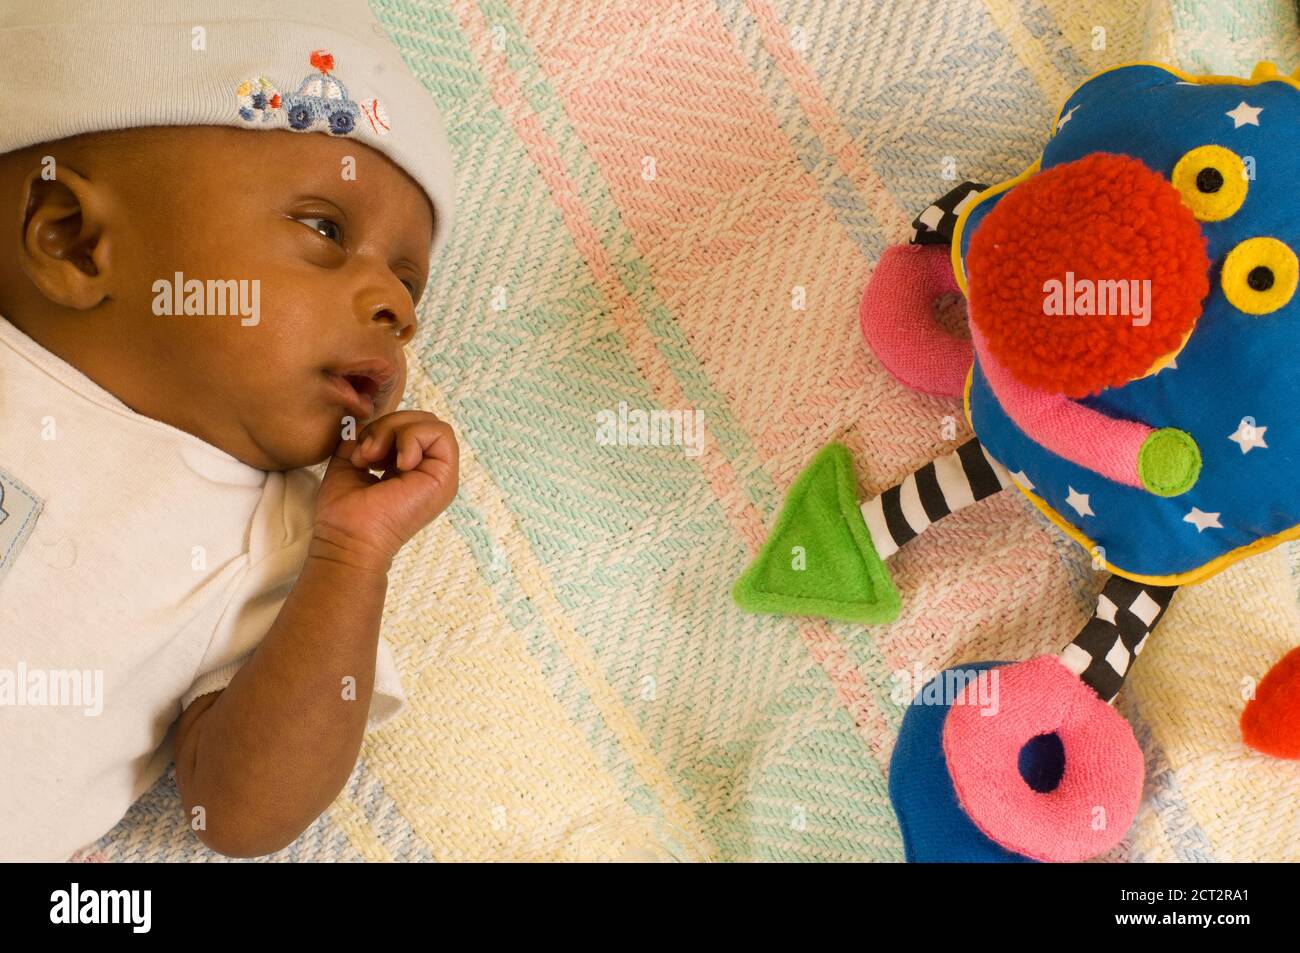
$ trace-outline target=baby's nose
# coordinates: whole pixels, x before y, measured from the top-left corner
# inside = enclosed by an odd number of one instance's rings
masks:
[[[990,354],[1024,385],[1080,398],[1143,376],[1180,349],[1195,325],[1209,290],[1207,244],[1199,223],[1171,182],[1134,157],[1107,153],[1096,153],[1038,172],[1013,187],[977,225],[965,257],[970,319],[984,335]]]
[[[412,308],[408,313],[405,309],[391,307],[387,305],[381,305],[376,307],[371,316],[371,321],[388,325],[401,343],[405,344],[415,332],[415,316]]]

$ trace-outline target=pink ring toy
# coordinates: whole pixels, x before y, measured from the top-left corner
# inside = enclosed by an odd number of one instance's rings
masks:
[[[1054,656],[1044,655],[1028,661],[991,670],[999,674],[993,689],[997,713],[985,716],[987,706],[953,705],[945,719],[942,748],[961,808],[988,837],[1010,850],[1041,861],[1073,862],[1094,856],[1116,845],[1132,825],[1141,797],[1144,772],[1143,755],[1126,720]],[[1020,749],[1035,736],[1055,732],[1065,751],[1064,772],[1056,788],[1044,794],[1031,789],[1019,772]]]
[[[916,390],[937,396],[960,397],[964,391],[966,377],[973,360],[972,342],[949,335],[934,319],[933,301],[943,294],[959,292],[948,245],[897,245],[886,248],[865,290],[860,305],[860,328],[870,349],[896,379]]]

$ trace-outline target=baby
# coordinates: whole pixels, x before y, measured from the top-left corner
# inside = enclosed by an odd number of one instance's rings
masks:
[[[0,79],[8,104],[0,139],[0,597],[0,860],[62,860],[108,831],[172,761],[187,820],[201,842],[231,857],[263,855],[289,845],[331,802],[351,774],[365,730],[391,718],[404,705],[401,684],[379,629],[391,563],[399,549],[449,505],[457,490],[458,448],[450,425],[421,410],[396,410],[405,386],[405,349],[418,333],[416,311],[454,212],[450,151],[437,110],[359,0],[224,0],[209,11],[189,0],[63,4],[24,0],[0,7]]]

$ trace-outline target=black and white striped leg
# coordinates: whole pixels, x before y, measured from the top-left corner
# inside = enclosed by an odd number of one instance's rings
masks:
[[[944,517],[999,491],[1012,483],[1009,472],[990,457],[976,438],[972,438],[952,452],[932,461],[910,474],[899,484],[860,505],[878,555],[886,560],[907,542]]]
[[[956,223],[968,204],[976,198],[979,193],[989,188],[987,184],[965,181],[926,208],[912,223],[913,229],[910,244],[952,244]]]
[[[1098,596],[1098,604],[1093,616],[1076,637],[1061,653],[1061,661],[1108,703],[1114,700],[1149,636],[1163,616],[1177,586],[1168,587],[1140,583],[1112,574]]]

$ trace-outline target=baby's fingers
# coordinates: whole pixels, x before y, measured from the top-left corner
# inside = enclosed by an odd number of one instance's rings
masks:
[[[391,414],[371,422],[358,436],[358,441],[351,458],[355,466],[374,466],[380,461],[384,460],[390,452],[398,422],[393,420],[396,414]]]
[[[413,468],[419,464],[423,458],[424,448],[418,437],[416,427],[408,427],[397,431],[396,438],[397,447],[396,462],[397,469],[408,470]]]
[[[426,459],[455,463],[458,450],[449,424],[432,417],[425,420],[405,424],[395,429],[395,467],[400,470],[418,469]]]
[[[357,466],[377,467],[380,462],[391,464],[395,469],[408,470],[417,467],[429,449],[440,443],[440,438],[450,433],[450,426],[427,412],[399,411],[372,421],[359,435],[359,442],[352,455],[352,462]],[[442,446],[438,446],[435,455],[442,456],[448,451]]]

